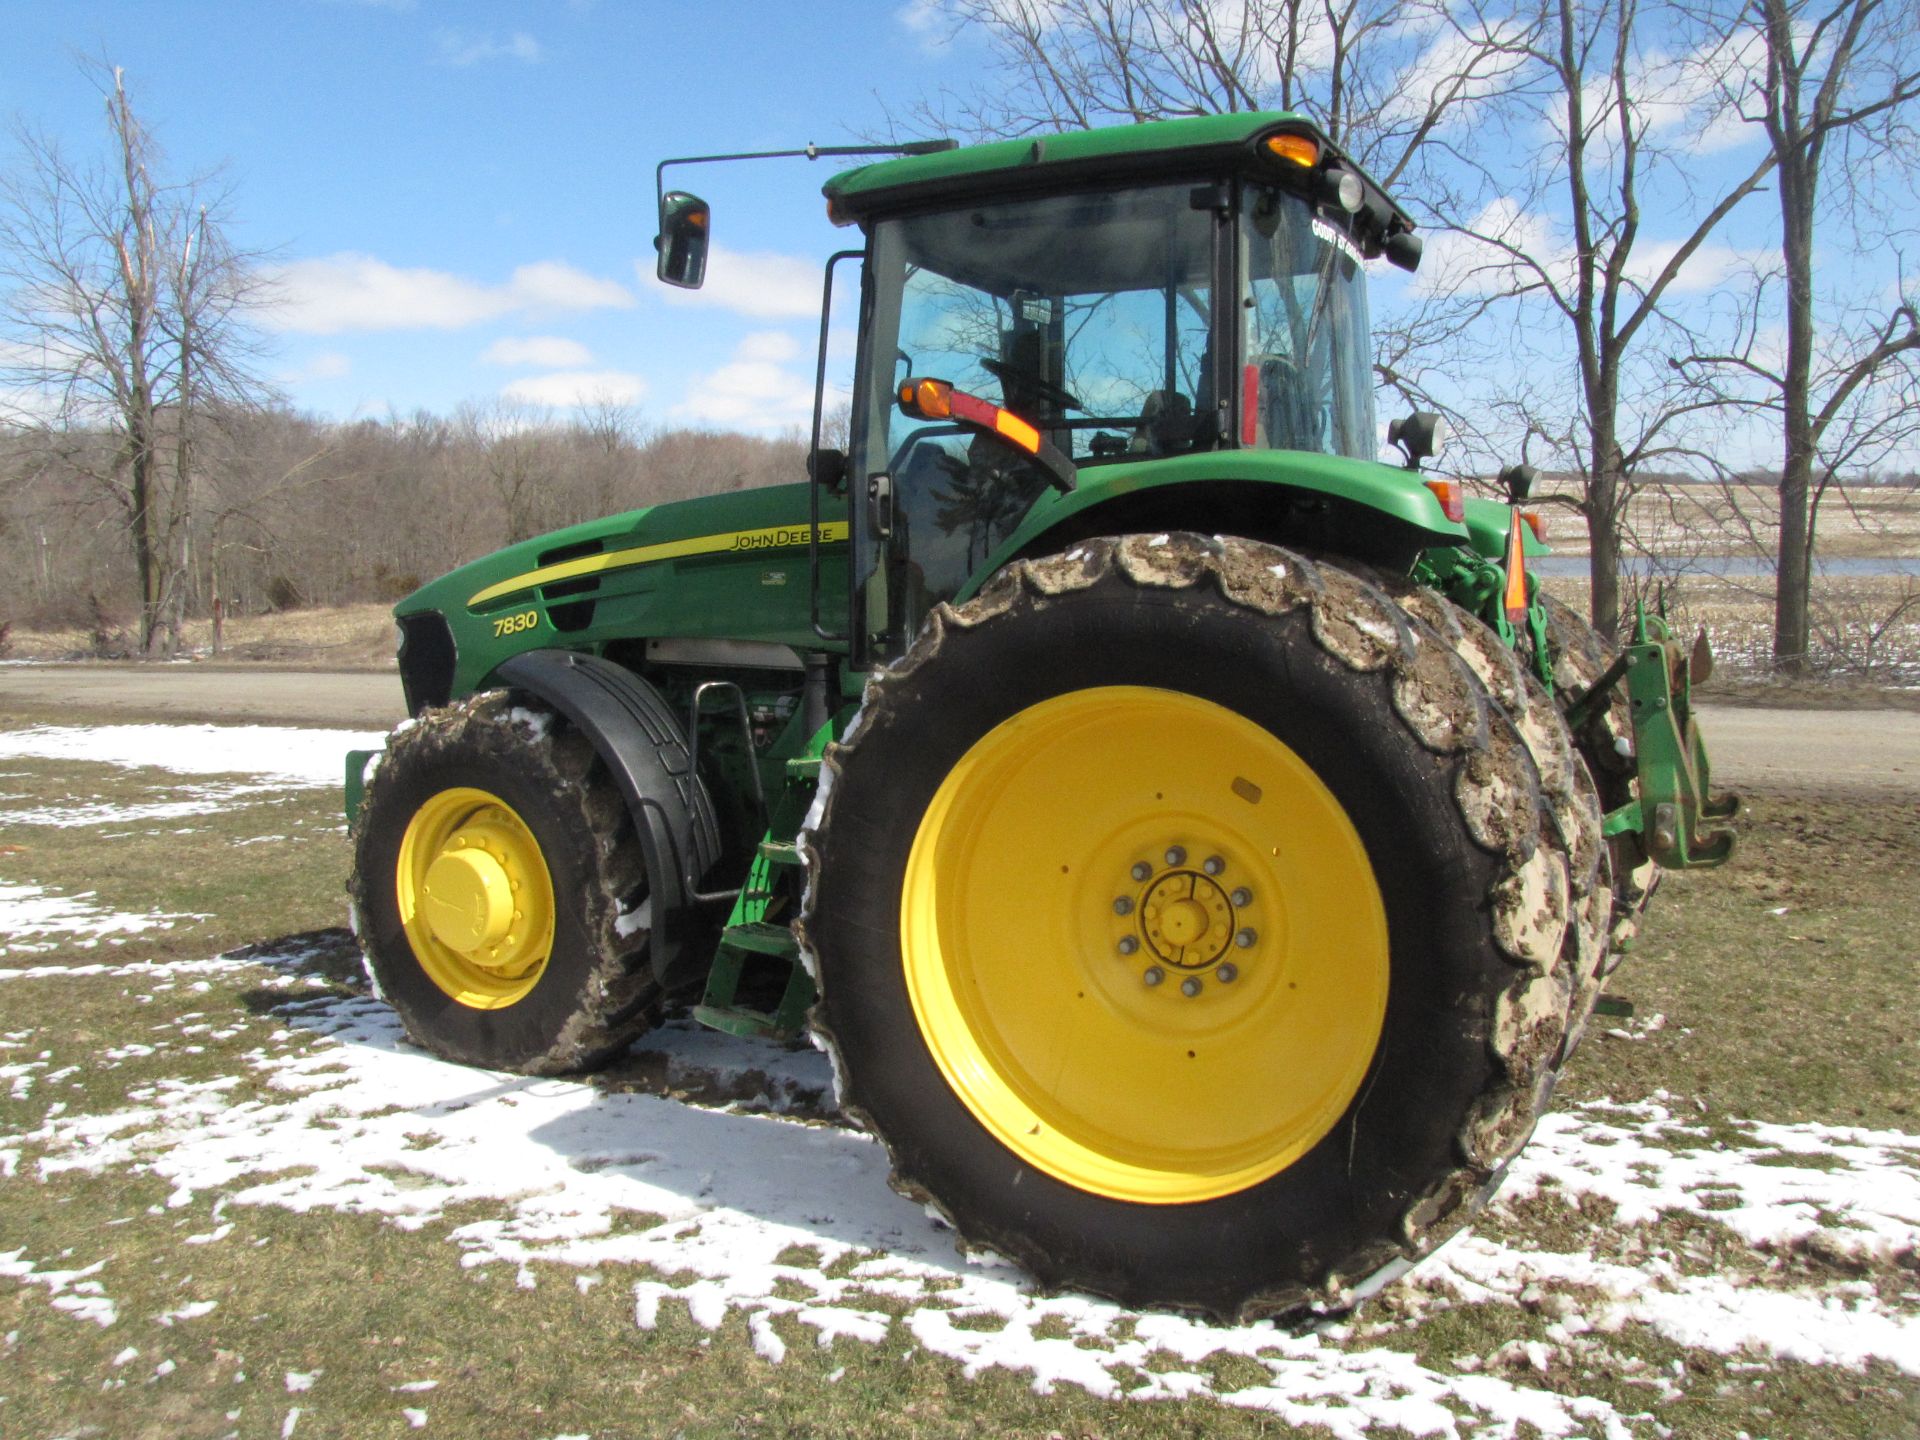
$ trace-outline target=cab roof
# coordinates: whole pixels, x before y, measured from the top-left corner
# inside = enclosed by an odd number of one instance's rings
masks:
[[[1154,174],[1250,166],[1259,159],[1258,144],[1270,131],[1283,130],[1312,135],[1329,155],[1357,171],[1359,167],[1339,153],[1312,121],[1288,111],[1255,111],[1122,125],[974,145],[926,155],[886,160],[843,171],[822,187],[837,220],[861,220],[873,213],[977,195],[1045,187],[1109,176],[1135,178]]]

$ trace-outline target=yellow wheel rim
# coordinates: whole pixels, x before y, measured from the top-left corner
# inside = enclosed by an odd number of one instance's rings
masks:
[[[514,809],[489,791],[463,787],[440,791],[421,805],[408,824],[399,848],[396,879],[398,906],[406,937],[425,974],[447,995],[475,1009],[501,1009],[522,1000],[540,980],[552,952],[555,910],[551,878],[538,839]]]
[[[1185,1204],[1230,1195],[1273,1176],[1311,1149],[1345,1112],[1371,1064],[1385,1013],[1389,980],[1388,934],[1380,890],[1364,848],[1342,806],[1305,762],[1266,730],[1222,706],[1185,694],[1139,687],[1105,687],[1047,699],[1002,723],[969,750],[938,789],[914,838],[902,886],[901,939],[906,982],[921,1033],[952,1090],[999,1141],[1041,1171],[1088,1192],[1134,1203]]]

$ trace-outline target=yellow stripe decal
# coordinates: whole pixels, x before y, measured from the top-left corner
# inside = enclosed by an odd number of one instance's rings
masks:
[[[493,601],[544,585],[666,560],[706,554],[802,547],[808,543],[811,525],[799,524],[716,534],[583,556],[537,569],[484,588],[467,601],[471,610]],[[847,521],[824,522],[818,527],[820,544],[830,544],[847,540],[849,529]]]

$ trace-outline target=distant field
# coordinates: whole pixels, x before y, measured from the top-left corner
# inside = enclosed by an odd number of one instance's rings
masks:
[[[1778,494],[1770,486],[1693,484],[1650,486],[1638,492],[1630,504],[1626,527],[1629,550],[1677,558],[1695,554],[1776,554],[1778,541]],[[1816,543],[1819,554],[1834,559],[1920,555],[1920,490],[1884,486],[1831,487],[1818,510]],[[1542,507],[1549,518],[1552,545],[1559,554],[1586,554],[1589,546],[1583,521],[1567,507],[1551,502]],[[1570,481],[1543,481],[1534,494],[1537,499],[1575,494]]]
[[[1684,629],[1706,628],[1728,676],[1759,675],[1770,669],[1773,583],[1770,571],[1747,577],[1715,575],[1688,568],[1689,557],[1730,555],[1769,560],[1777,540],[1777,497],[1766,487],[1723,488],[1703,485],[1649,489],[1636,496],[1629,514],[1630,551],[1658,557],[1659,579],[1639,582],[1647,598],[1664,588],[1671,613]],[[1920,576],[1866,575],[1819,578],[1813,597],[1816,667],[1835,678],[1910,685],[1920,681]],[[365,604],[232,617],[225,626],[221,661],[326,669],[392,668],[395,634],[389,606]],[[1856,561],[1920,555],[1920,490],[1856,487],[1830,494],[1821,511],[1819,553],[1826,558]],[[86,652],[89,637],[79,629],[47,631],[14,627],[10,658],[55,660]],[[1587,538],[1581,518],[1559,505],[1541,503],[1555,553],[1575,558],[1587,554]],[[1586,608],[1588,591],[1583,577],[1555,577],[1548,587],[1577,608]],[[186,627],[186,649],[202,659],[212,659],[211,625],[197,620]]]

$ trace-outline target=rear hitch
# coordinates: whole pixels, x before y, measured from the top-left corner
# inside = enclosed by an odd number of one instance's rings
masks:
[[[1742,803],[1736,793],[1711,791],[1710,764],[1691,698],[1691,687],[1711,674],[1712,656],[1704,631],[1690,650],[1673,637],[1668,621],[1638,606],[1633,639],[1603,675],[1567,707],[1568,723],[1577,728],[1605,708],[1611,692],[1624,678],[1630,703],[1639,796],[1606,815],[1603,830],[1608,837],[1634,834],[1650,859],[1670,870],[1723,864],[1733,852],[1736,836],[1724,823],[1735,819]]]

